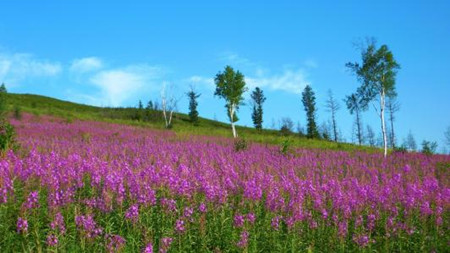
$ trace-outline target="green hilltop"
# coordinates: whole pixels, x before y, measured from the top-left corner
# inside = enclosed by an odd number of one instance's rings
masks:
[[[58,117],[64,119],[69,123],[75,120],[81,120],[100,121],[130,125],[158,129],[164,129],[164,121],[161,111],[155,110],[149,110],[130,107],[100,107],[81,104],[76,103],[39,95],[27,94],[21,94],[7,93],[7,100],[9,111],[21,112],[29,113],[37,116],[44,115],[48,115]],[[346,143],[337,143],[326,140],[309,139],[294,133],[282,133],[278,130],[265,129],[259,130],[251,127],[237,126],[237,130],[240,137],[248,141],[266,144],[282,145],[288,145],[292,147],[315,148],[350,151],[357,151],[376,152],[381,151],[377,148]],[[228,137],[232,138],[231,128],[229,124],[213,120],[200,117],[198,126],[195,126],[191,123],[187,114],[179,113],[174,113],[173,126],[170,131],[176,132],[177,136],[184,137],[191,135],[198,135]]]

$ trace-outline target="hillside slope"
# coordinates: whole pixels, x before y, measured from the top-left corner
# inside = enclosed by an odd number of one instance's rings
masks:
[[[103,121],[131,125],[160,129],[164,129],[164,122],[160,111],[141,111],[136,108],[121,108],[99,107],[80,104],[44,96],[29,94],[17,94],[9,93],[7,98],[10,111],[28,112],[38,116],[41,115],[50,115],[63,118],[69,122],[76,120],[88,120]],[[320,148],[337,150],[354,151],[363,151],[376,152],[378,149],[365,146],[359,146],[347,143],[336,143],[324,140],[312,140],[293,134],[286,136],[281,135],[279,131],[275,130],[265,130],[259,131],[253,128],[238,126],[237,129],[239,136],[247,140],[262,143],[279,145],[283,144],[294,147]],[[204,118],[200,118],[199,122],[199,126],[193,126],[189,121],[188,115],[181,113],[175,113],[173,123],[173,127],[171,130],[181,137],[185,136],[196,135],[219,136],[231,137],[231,131],[229,125],[225,123]]]

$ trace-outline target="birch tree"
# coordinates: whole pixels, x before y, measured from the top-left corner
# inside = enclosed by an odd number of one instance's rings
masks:
[[[374,41],[368,43],[367,47],[362,49],[361,55],[362,59],[362,63],[347,63],[346,66],[354,72],[361,84],[356,93],[363,105],[372,104],[380,119],[385,157],[387,156],[387,137],[385,117],[386,97],[396,97],[395,86],[395,80],[397,71],[400,67],[398,63],[396,62],[392,53],[386,45],[383,45],[379,48],[377,48]]]
[[[168,91],[166,88],[166,84],[164,84],[162,89],[161,92],[161,107],[165,123],[165,127],[168,129],[172,127],[172,124],[173,114],[177,107],[178,100],[174,95],[172,86],[171,86]]]
[[[243,93],[247,91],[246,84],[244,79],[244,75],[238,71],[235,72],[233,68],[229,66],[226,66],[224,72],[220,72],[216,75],[215,80],[216,88],[215,92],[215,96],[218,96],[226,101],[225,107],[227,111],[227,115],[230,121],[233,135],[235,139],[238,135],[236,131],[235,124],[238,120],[237,114],[236,114],[239,109],[239,106],[243,104]]]

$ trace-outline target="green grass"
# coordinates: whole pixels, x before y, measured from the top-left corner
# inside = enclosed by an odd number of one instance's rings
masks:
[[[17,94],[9,93],[7,98],[8,102],[9,110],[13,111],[19,107],[21,112],[25,112],[37,115],[49,115],[66,119],[68,123],[74,120],[85,120],[102,121],[123,124],[145,127],[160,129],[164,129],[164,123],[161,112],[156,111],[150,114],[147,120],[137,120],[136,118],[140,112],[135,108],[123,108],[99,107],[80,104],[75,103],[38,95],[26,94]],[[346,143],[339,143],[323,140],[308,139],[294,134],[287,136],[282,136],[279,131],[266,129],[260,131],[250,127],[237,126],[237,130],[240,137],[252,142],[275,145],[280,145],[287,142],[290,147],[316,148],[349,151],[355,151],[376,152],[380,149],[366,146],[362,146]],[[194,126],[189,120],[188,115],[180,113],[175,113],[173,121],[173,131],[181,138],[193,135],[198,135],[228,137],[232,136],[229,124],[204,118],[199,118],[199,126]]]

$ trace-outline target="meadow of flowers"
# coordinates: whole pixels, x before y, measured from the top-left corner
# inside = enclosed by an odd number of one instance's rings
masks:
[[[306,149],[298,149],[288,154],[281,154],[279,147],[253,143],[245,150],[235,151],[232,139],[207,137],[177,137],[175,133],[107,123],[80,121],[68,123],[53,117],[26,115],[19,121],[12,121],[16,128],[22,149],[18,153],[8,152],[0,160],[0,252],[42,251],[57,252],[229,252],[330,252],[373,251],[448,252],[450,248],[450,173],[450,156],[395,153],[384,159],[381,153],[375,154]]]

